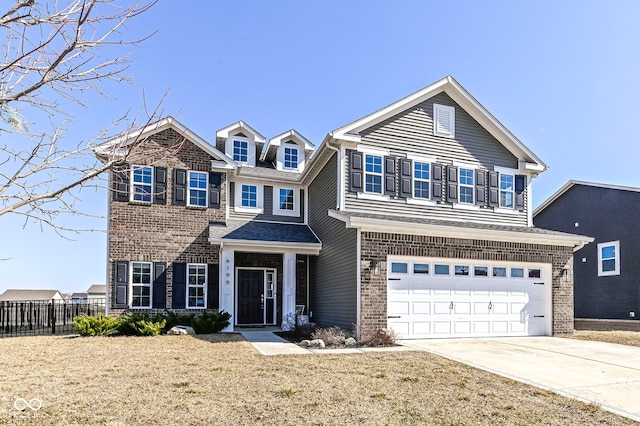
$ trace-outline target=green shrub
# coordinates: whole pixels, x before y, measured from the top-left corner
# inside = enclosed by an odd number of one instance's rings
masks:
[[[189,314],[177,314],[171,311],[166,314],[166,323],[163,332],[165,332],[177,325],[192,326],[193,315]]]
[[[76,331],[82,336],[90,336],[109,335],[114,333],[118,328],[120,324],[120,318],[108,316],[104,314],[99,314],[96,316],[89,316],[85,314],[73,318]]]
[[[166,324],[166,320],[163,315],[158,315],[151,317],[146,314],[133,313],[120,316],[120,323],[118,327],[118,330],[121,335],[142,336],[154,336],[160,334],[163,330]]]
[[[231,314],[225,311],[218,312],[206,312],[200,315],[191,316],[191,324],[196,334],[205,334],[218,333],[230,324]]]

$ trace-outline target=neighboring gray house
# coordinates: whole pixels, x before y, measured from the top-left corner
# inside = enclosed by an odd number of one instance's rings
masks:
[[[56,290],[40,290],[18,289],[9,289],[0,295],[0,302],[7,301],[41,301],[48,302],[61,300],[64,300],[60,292]]]
[[[109,311],[171,309],[189,313],[218,308],[233,314],[229,331],[239,326],[286,325],[297,306],[303,305],[318,326],[360,327],[361,331],[391,328],[404,338],[547,335],[573,332],[573,283],[562,279],[562,271],[572,266],[573,250],[591,241],[586,237],[533,227],[530,191],[533,178],[546,170],[547,166],[450,76],[380,110],[329,133],[317,148],[293,129],[268,140],[242,120],[217,132],[215,144],[210,144],[170,117],[98,147],[97,158],[128,154],[122,167],[112,173],[108,225],[108,277],[107,296]],[[131,149],[133,141],[143,141],[142,145]]]
[[[534,223],[538,226],[565,232],[577,232],[594,237],[595,242],[575,252],[573,270],[575,314],[576,318],[600,319],[640,319],[640,265],[637,260],[640,254],[640,229],[637,218],[637,213],[640,208],[640,188],[571,180],[562,187],[534,211]]]

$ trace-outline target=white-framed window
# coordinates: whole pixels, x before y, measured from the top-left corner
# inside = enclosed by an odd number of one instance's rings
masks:
[[[382,179],[383,175],[382,162],[382,156],[365,153],[365,193],[379,194],[383,193]]]
[[[189,193],[188,200],[188,205],[190,206],[207,207],[208,179],[208,172],[188,171],[188,189]]]
[[[131,308],[151,308],[151,296],[152,274],[152,263],[148,262],[131,262]]]
[[[244,163],[248,162],[249,149],[249,145],[248,141],[244,140],[240,140],[234,139],[233,142],[233,160],[237,162]]]
[[[455,109],[454,107],[437,104],[434,103],[433,108],[434,106],[434,135],[450,138],[455,138]]]
[[[299,216],[299,207],[300,203],[299,198],[299,189],[283,187],[273,187],[273,212],[275,215],[292,216]]]
[[[130,197],[131,201],[150,203],[152,202],[153,192],[153,167],[149,166],[133,165],[131,171],[131,183],[132,187],[130,193]]]
[[[283,165],[284,169],[292,170],[293,169],[298,169],[298,148],[295,146],[290,147],[285,145],[284,150],[284,158]]]
[[[413,197],[417,199],[430,199],[430,163],[416,160],[414,160],[413,163],[414,174],[413,185],[414,185],[413,192]]]
[[[505,208],[514,208],[514,175],[503,173],[499,173],[499,206]]]
[[[235,211],[250,213],[261,213],[263,209],[263,186],[255,183],[247,182],[234,182],[234,191]]]
[[[607,276],[620,275],[620,246],[619,241],[613,241],[611,242],[599,243],[597,247],[598,253],[598,276]]]
[[[258,189],[258,185],[242,184],[241,187],[241,201],[240,205],[243,207],[256,208],[258,207],[257,201]]]
[[[206,298],[207,276],[207,264],[187,264],[187,299],[186,308],[197,308],[202,309],[206,308]]]
[[[465,168],[459,167],[459,200],[457,200],[461,203],[470,204],[474,204],[474,170],[469,168]]]

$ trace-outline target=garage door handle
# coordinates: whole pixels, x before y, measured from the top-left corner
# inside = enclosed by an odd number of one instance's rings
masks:
[[[453,301],[450,303],[449,309],[452,310],[454,306]]]
[[[399,319],[402,317],[400,316],[388,316],[388,319]]]
[[[534,315],[534,318],[543,318],[546,316],[542,315]]]
[[[535,282],[532,284],[537,285],[544,285],[544,282]]]
[[[389,281],[399,281],[402,279],[398,278],[388,278]]]

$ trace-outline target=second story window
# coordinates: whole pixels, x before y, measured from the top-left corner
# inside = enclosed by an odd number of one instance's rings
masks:
[[[429,188],[430,186],[429,181],[430,177],[429,174],[430,168],[430,164],[425,162],[414,161],[414,198],[429,199]]]
[[[295,210],[294,195],[294,189],[289,189],[281,188],[279,191],[279,210],[293,211]]]
[[[188,176],[188,188],[189,192],[188,201],[188,205],[191,206],[207,207],[207,172],[189,171]]]
[[[134,165],[132,168],[132,183],[131,200],[136,201],[150,203],[152,202],[153,188],[152,182],[153,168],[150,166],[140,166]]]
[[[510,208],[514,208],[514,175],[504,174],[501,173],[499,178],[500,182],[499,184],[500,194],[500,202],[499,200],[500,207]]]
[[[366,154],[365,159],[365,192],[367,193],[382,194],[382,156],[379,156],[370,154]]]
[[[233,160],[239,162],[244,163],[248,163],[248,142],[239,140],[233,140]]]
[[[255,185],[241,184],[241,207],[251,207],[255,208],[258,207],[257,198],[257,186]]]
[[[462,203],[473,204],[474,200],[474,169],[459,168],[459,202]]]
[[[298,149],[294,147],[284,147],[284,169],[298,169]]]

